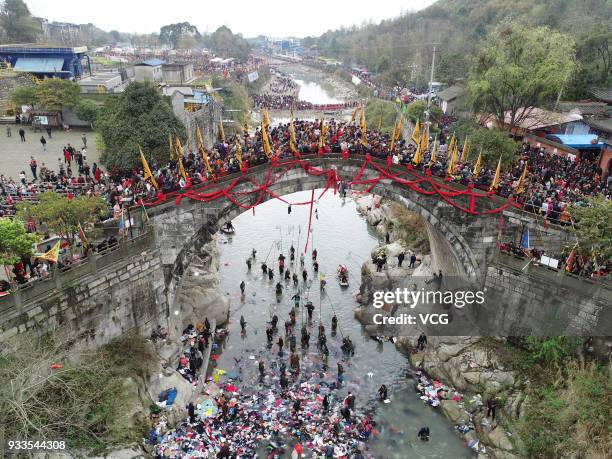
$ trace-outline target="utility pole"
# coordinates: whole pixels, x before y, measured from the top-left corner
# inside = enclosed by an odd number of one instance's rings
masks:
[[[436,45],[439,43],[433,43],[432,63],[431,68],[429,86],[427,105],[427,108],[425,113],[426,117],[427,136],[429,140],[430,117],[431,109],[431,102],[433,86],[434,70],[435,65]]]

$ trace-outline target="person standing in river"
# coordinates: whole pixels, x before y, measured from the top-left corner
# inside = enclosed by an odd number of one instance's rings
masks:
[[[246,285],[244,281],[243,280],[240,284],[240,286],[241,294],[244,295],[245,291],[245,289]]]
[[[386,385],[384,384],[382,384],[378,390],[379,400],[383,402],[388,398],[388,390]]]

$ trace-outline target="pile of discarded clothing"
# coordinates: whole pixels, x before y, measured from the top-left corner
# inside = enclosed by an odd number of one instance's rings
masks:
[[[433,407],[439,407],[441,400],[453,400],[459,403],[462,403],[461,395],[452,388],[441,383],[440,381],[432,379],[422,370],[417,370],[416,375],[416,390],[419,392],[421,400]],[[471,414],[468,423],[455,425],[455,429],[460,433],[465,441],[467,446],[476,452],[485,453],[486,449],[479,441],[476,435]],[[482,406],[481,395],[477,395],[468,403],[473,407],[478,407]]]
[[[364,408],[356,407],[355,397],[346,388],[355,389],[352,384],[343,385],[322,360],[318,352],[314,350],[302,355],[299,372],[287,368],[283,359],[272,358],[270,352],[263,352],[236,360],[234,368],[228,371],[215,368],[205,389],[206,395],[194,405],[188,408],[189,418],[172,430],[164,433],[164,429],[152,429],[160,434],[149,437],[155,439],[153,456],[158,458],[167,457],[195,458],[202,457],[250,457],[271,455],[281,457],[297,447],[308,457],[313,454],[337,458],[368,457],[366,443],[370,437],[378,434],[374,422]],[[281,382],[282,377],[290,382],[284,389]],[[265,372],[260,372],[260,361],[265,365]]]
[[[420,394],[421,400],[433,407],[439,406],[441,400],[454,400],[460,403],[461,399],[459,394],[450,387],[443,384],[437,380],[432,380],[423,370],[417,370],[416,375],[417,382],[416,383],[416,389]]]

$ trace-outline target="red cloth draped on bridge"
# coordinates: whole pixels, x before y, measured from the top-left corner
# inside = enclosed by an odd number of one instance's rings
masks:
[[[292,169],[299,168],[311,176],[326,176],[324,189],[319,198],[330,188],[336,188],[339,177],[334,169],[323,169],[310,165],[307,160],[296,158],[284,161],[277,159],[267,164],[267,170],[264,181],[260,183],[256,181],[243,169],[241,174],[234,175],[230,182],[221,183],[211,182],[185,190],[166,194],[158,192],[155,201],[145,202],[146,206],[153,206],[170,199],[174,199],[177,206],[183,198],[205,202],[209,202],[221,199],[227,200],[244,209],[251,209],[263,202],[266,195],[289,205],[311,205],[313,201],[297,202],[289,202],[269,189]],[[495,214],[503,211],[509,207],[519,207],[513,198],[503,202],[497,197],[475,191],[472,186],[461,189],[451,187],[427,174],[423,174],[411,168],[401,169],[388,164],[384,167],[373,160],[370,155],[366,155],[358,172],[348,183],[352,185],[361,185],[366,188],[361,192],[371,192],[383,179],[406,187],[417,193],[427,196],[437,196],[450,205],[463,212],[473,215]],[[378,175],[374,178],[361,179],[367,167]],[[253,187],[244,191],[235,191],[236,186],[250,183]],[[349,158],[348,151],[342,153],[342,158]],[[467,206],[457,200],[464,199],[468,202]],[[491,202],[496,204],[491,209]]]

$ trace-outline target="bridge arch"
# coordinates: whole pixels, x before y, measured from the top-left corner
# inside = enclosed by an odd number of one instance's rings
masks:
[[[378,194],[396,201],[422,216],[431,244],[434,269],[446,269],[446,273],[464,277],[478,284],[484,283],[488,263],[495,247],[497,227],[495,217],[490,215],[471,215],[459,210],[435,195],[424,195],[390,179],[381,179],[373,190]],[[182,276],[197,251],[212,238],[223,222],[234,218],[246,210],[224,197],[208,202],[202,202],[184,197],[179,202],[172,200],[151,209],[150,214],[160,248],[169,301],[172,302]],[[246,193],[253,190],[255,183],[265,183],[269,168],[267,164],[250,168],[245,176],[249,178],[232,189],[240,197],[240,204],[247,206],[262,203],[272,198],[296,192],[328,187],[329,183],[327,174],[314,175],[305,171],[303,167],[296,166],[274,176],[267,188],[269,192]],[[361,180],[378,177],[378,172],[373,166],[364,167],[363,156],[344,160],[337,156],[305,159],[306,166],[323,170],[333,170],[339,180],[350,180],[361,171]],[[232,176],[220,181],[218,185],[220,190],[236,179]]]

